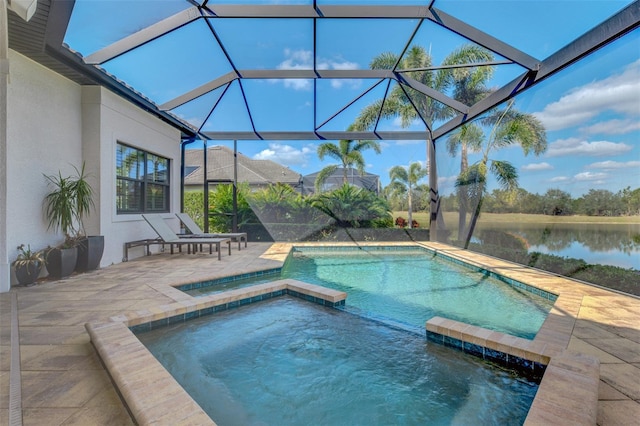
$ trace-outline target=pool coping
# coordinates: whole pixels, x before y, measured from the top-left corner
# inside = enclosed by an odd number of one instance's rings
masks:
[[[584,294],[580,289],[584,284],[520,265],[443,244],[430,243],[331,243],[321,244],[275,243],[261,257],[284,262],[294,246],[418,246],[477,267],[527,284],[558,296],[549,315],[532,341],[476,327],[443,318],[432,318],[426,328],[433,333],[460,339],[468,337],[470,344],[482,338],[487,348],[534,361],[547,366],[539,388],[524,424],[566,424],[567,420],[579,424],[596,424],[599,375],[599,363],[596,357],[566,351]],[[89,323],[85,326],[97,351],[134,417],[141,425],[159,421],[175,424],[193,423],[202,424],[215,424],[135,337],[130,328],[146,324],[162,325],[192,317],[194,312],[234,303],[271,292],[288,291],[297,292],[304,297],[342,302],[336,291],[293,280],[283,280],[197,298],[182,298],[176,302],[141,311],[129,312],[113,317],[106,323]],[[186,283],[177,283],[168,291],[178,292],[175,287]],[[487,266],[487,259],[491,260],[491,266]]]

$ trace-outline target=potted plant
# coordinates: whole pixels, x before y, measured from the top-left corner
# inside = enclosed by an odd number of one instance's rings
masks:
[[[42,251],[32,251],[29,244],[25,250],[24,244],[17,247],[19,253],[13,264],[17,280],[21,285],[29,285],[34,283],[40,275],[44,261],[43,255]]]
[[[76,176],[63,177],[59,171],[57,175],[45,176],[48,184],[53,190],[44,198],[45,213],[48,218],[48,228],[62,231],[66,238],[62,245],[47,250],[45,258],[49,274],[57,278],[69,276],[75,269],[82,270],[98,267],[104,247],[103,235],[93,238],[85,238],[83,219],[94,206],[93,199],[93,191],[87,180],[84,162],[80,171],[75,166]],[[98,241],[97,248],[90,245],[91,240]],[[90,254],[92,248],[99,253]],[[76,266],[79,258],[80,265]]]
[[[89,215],[91,209],[95,209],[95,205],[93,201],[93,189],[87,180],[85,172],[85,165],[84,162],[80,171],[76,167],[76,175],[74,182],[77,220],[79,227],[76,238],[78,250],[78,256],[75,269],[80,272],[96,269],[99,265],[104,251],[104,236],[100,235],[96,236],[87,236],[85,231],[83,218]]]

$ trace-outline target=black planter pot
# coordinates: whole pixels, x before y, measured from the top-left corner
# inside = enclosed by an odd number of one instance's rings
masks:
[[[28,285],[32,284],[36,281],[39,276],[42,269],[42,262],[34,262],[26,265],[15,266],[15,271],[16,277],[20,285]]]
[[[58,248],[54,248],[48,251],[46,255],[46,266],[50,276],[54,278],[62,278],[70,275],[74,272],[77,260],[78,251],[76,247],[62,249]]]
[[[80,272],[93,270],[99,267],[101,259],[103,255],[104,247],[104,236],[89,236],[80,240],[78,246],[78,251],[77,262],[75,268],[76,271]]]

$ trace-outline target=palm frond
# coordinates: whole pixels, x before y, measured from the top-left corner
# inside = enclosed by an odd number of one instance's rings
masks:
[[[427,174],[427,169],[422,167],[422,165],[418,162],[414,162],[409,165],[408,175],[411,186],[415,186],[420,179],[424,178]]]
[[[327,156],[331,157],[337,160],[341,160],[341,152],[338,146],[332,143],[328,142],[319,145],[317,150],[317,154],[320,160],[324,160],[324,157]]]
[[[392,69],[395,65],[398,59],[397,55],[391,52],[383,52],[374,58],[369,65],[370,69]]]
[[[389,174],[391,182],[398,182],[403,184],[408,185],[409,181],[408,171],[404,167],[400,166],[395,166],[390,169]]]
[[[353,148],[352,146],[353,151],[361,152],[364,150],[370,149],[374,150],[377,154],[381,154],[381,148],[379,142],[371,140],[359,140],[354,143]]]
[[[322,188],[328,177],[332,175],[336,171],[338,167],[337,165],[331,165],[322,169],[318,174],[315,181],[314,186],[317,194],[318,193],[322,192]]]
[[[496,179],[498,183],[503,189],[510,190],[514,190],[518,185],[518,173],[516,168],[512,164],[507,161],[499,161],[495,160],[491,162],[490,169],[493,175],[495,175]]]

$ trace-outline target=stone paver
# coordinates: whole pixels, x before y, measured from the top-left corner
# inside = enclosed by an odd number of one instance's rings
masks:
[[[15,287],[8,293],[0,294],[0,426],[9,423],[11,297],[17,297],[20,344],[19,348],[22,386],[22,420],[24,425],[127,425],[133,423],[96,353],[85,327],[85,323],[108,321],[127,312],[135,312],[142,316],[162,311],[158,307],[192,298],[170,286],[270,268],[279,267],[289,251],[290,244],[250,243],[248,247],[229,256],[224,253],[221,261],[207,254],[158,254],[57,281],[43,281],[32,287]],[[640,418],[640,299],[528,270],[523,267],[443,245],[429,243],[430,247],[448,255],[461,257],[522,281],[538,280],[536,286],[561,295],[544,331],[535,340],[550,347],[555,345],[597,357],[600,361],[600,378],[597,419],[600,425],[623,425]]]

